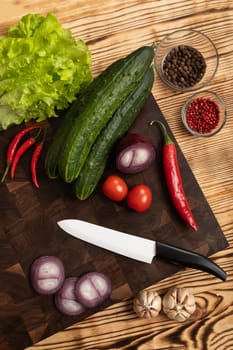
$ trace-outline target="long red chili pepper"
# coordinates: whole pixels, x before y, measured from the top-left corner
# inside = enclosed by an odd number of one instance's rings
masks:
[[[28,138],[24,143],[23,142],[16,152],[11,165],[10,174],[11,180],[12,178],[13,180],[16,168],[16,167],[19,161],[22,156],[31,146],[35,144],[37,135],[36,137],[32,137]]]
[[[9,170],[13,160],[14,154],[15,156],[16,149],[18,145],[22,138],[32,130],[40,128],[40,126],[38,125],[33,125],[22,130],[15,135],[9,145],[7,151],[6,161],[6,165],[4,173],[1,179],[1,182],[4,182],[6,176]]]
[[[180,171],[178,161],[176,149],[175,145],[169,136],[167,132],[166,128],[162,122],[156,120],[150,121],[150,126],[156,122],[161,126],[163,133],[165,143],[163,149],[163,164],[165,177],[169,193],[174,204],[178,212],[184,221],[192,228],[197,232],[197,226],[194,218],[188,203],[184,190]]]
[[[41,141],[35,148],[35,149],[32,156],[30,165],[32,180],[34,185],[38,188],[39,188],[39,186],[37,178],[37,168],[38,160],[42,152],[43,148],[43,141]]]

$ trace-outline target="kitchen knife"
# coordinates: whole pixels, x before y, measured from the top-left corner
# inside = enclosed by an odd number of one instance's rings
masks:
[[[155,241],[130,234],[107,228],[102,226],[79,220],[73,219],[67,219],[56,222],[59,227],[74,237],[110,251],[142,262],[152,263],[154,256],[161,258],[169,262],[187,267],[198,269],[214,275],[224,281],[227,276],[224,270],[223,270],[216,264],[208,258],[204,256],[194,252],[168,244],[159,241]]]

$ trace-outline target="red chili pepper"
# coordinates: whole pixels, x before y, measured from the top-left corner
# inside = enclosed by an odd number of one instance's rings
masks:
[[[192,228],[197,232],[197,226],[194,218],[188,203],[184,190],[180,171],[178,161],[176,149],[175,145],[169,136],[165,127],[163,123],[154,119],[150,124],[151,126],[155,122],[159,123],[162,129],[164,137],[165,144],[163,150],[163,160],[164,172],[167,185],[171,198],[178,212],[184,221]]]
[[[8,147],[6,159],[6,167],[4,173],[2,177],[1,182],[4,182],[6,176],[9,170],[13,160],[14,154],[15,156],[16,149],[18,145],[22,138],[32,130],[40,128],[40,126],[38,125],[33,125],[22,130],[15,135],[10,143]]]
[[[14,177],[15,172],[18,162],[22,156],[31,146],[35,144],[36,141],[36,137],[30,137],[19,147],[13,159],[10,171],[10,176],[12,180]]]
[[[37,168],[38,160],[42,152],[43,148],[43,141],[36,146],[36,147],[32,156],[30,165],[31,171],[32,180],[34,185],[38,188],[39,188],[39,186],[37,178]]]

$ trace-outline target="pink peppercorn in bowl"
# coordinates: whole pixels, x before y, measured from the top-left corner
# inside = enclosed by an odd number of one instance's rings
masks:
[[[213,92],[208,90],[204,90],[194,94],[187,100],[183,106],[181,111],[182,119],[183,123],[186,128],[192,135],[200,137],[208,137],[212,136],[216,134],[222,129],[225,124],[226,120],[226,108],[223,100],[220,96]]]

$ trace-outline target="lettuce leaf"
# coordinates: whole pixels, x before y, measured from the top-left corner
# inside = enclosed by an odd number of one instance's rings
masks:
[[[26,15],[19,21],[18,25],[10,27],[6,36],[0,37],[0,129],[7,129],[8,127],[32,120],[41,121],[51,117],[57,117],[57,110],[66,109],[89,84],[93,79],[90,68],[92,63],[91,56],[87,46],[83,40],[75,40],[70,30],[63,28],[53,14],[49,13],[45,17],[39,14],[30,14]]]

